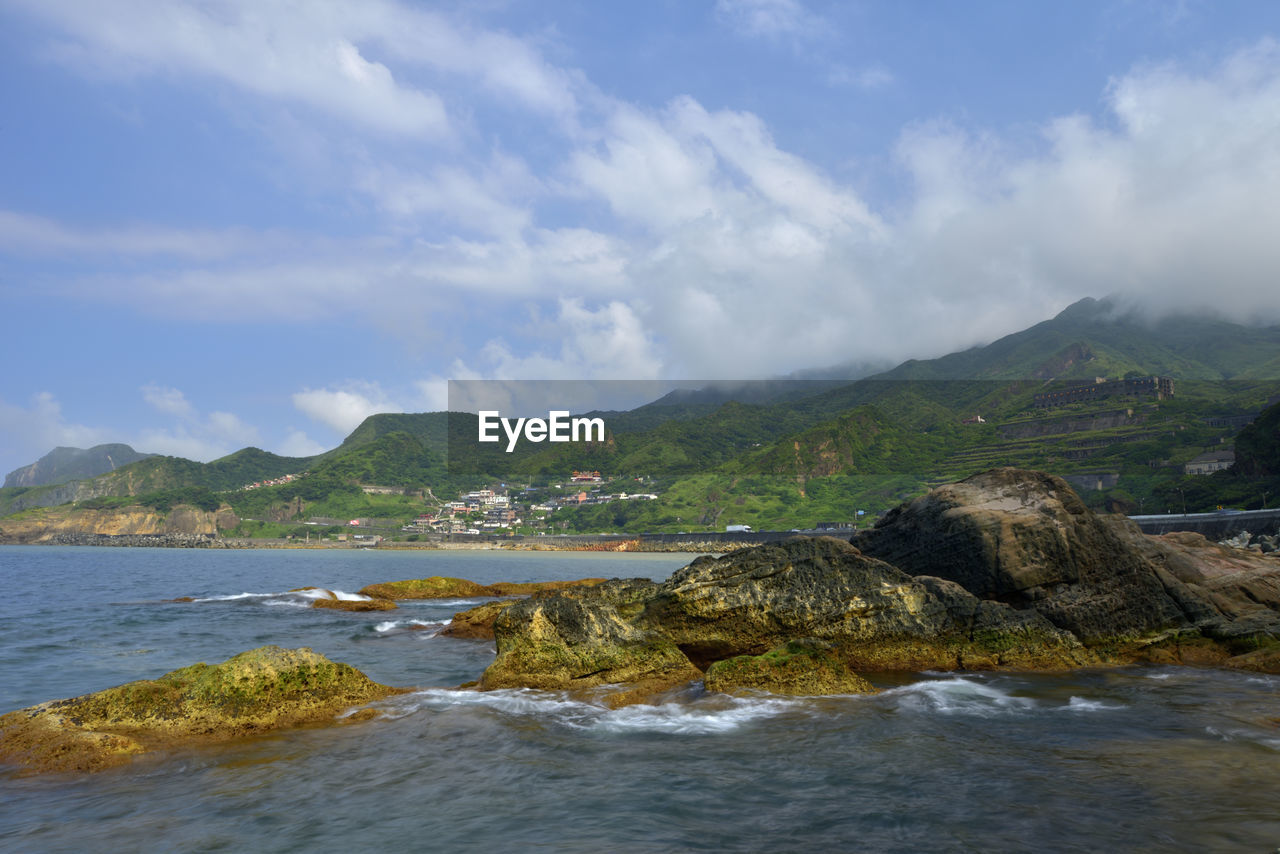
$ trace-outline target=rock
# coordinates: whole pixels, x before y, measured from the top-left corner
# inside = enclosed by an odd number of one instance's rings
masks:
[[[835,652],[831,644],[811,639],[803,639],[785,644],[758,656],[740,656],[715,662],[708,668],[704,684],[709,691],[726,692],[744,689],[762,690],[770,693],[803,696],[876,693],[876,689],[865,679],[852,671]]]
[[[490,595],[499,596],[523,596],[548,591],[555,591],[580,586],[593,586],[602,583],[607,579],[599,578],[584,578],[586,579],[537,582],[498,582],[487,586]]]
[[[354,612],[367,612],[397,609],[395,602],[384,599],[367,599],[355,600],[322,598],[313,600],[311,606],[313,608],[327,609]]]
[[[1047,474],[1013,469],[996,469],[939,488],[890,512],[871,530],[859,533],[852,542],[864,552],[888,562],[913,575],[930,575],[954,581],[977,597],[1035,611],[1086,643],[1140,636],[1168,628],[1191,627],[1216,616],[1214,609],[1153,565],[1133,543],[1136,527],[1131,531],[1091,512],[1062,479]]]
[[[544,595],[521,600],[501,612],[494,624],[497,656],[479,680],[483,690],[520,687],[562,690],[580,690],[625,683],[631,686],[631,691],[609,694],[604,700],[615,707],[700,677],[701,673],[670,640],[632,625],[627,618],[657,585],[644,579],[610,581],[597,586],[581,587],[555,595]]]
[[[541,593],[504,609],[493,623],[498,656],[481,679],[481,687],[577,688],[628,685],[627,702],[705,672],[707,684],[806,691],[868,671],[1013,668],[1041,670],[1146,660],[1261,668],[1274,667],[1272,649],[1280,638],[1280,577],[1275,559],[1177,536],[1164,540],[1144,536],[1127,518],[1095,515],[1060,478],[1036,472],[999,468],[938,489],[897,509],[851,543],[824,537],[803,537],[696,560],[660,584],[638,579]]]
[[[1264,634],[1280,638],[1280,561],[1268,556],[1211,542],[1198,533],[1176,532],[1155,536],[1131,535],[1133,545],[1155,564],[1174,576],[1216,611],[1217,618],[1200,621],[1205,633],[1225,638],[1236,638],[1254,634]]]
[[[358,593],[375,598],[391,600],[453,598],[465,598],[490,595],[484,586],[468,580],[449,577],[434,576],[427,578],[372,584],[361,589]]]
[[[498,615],[507,608],[519,601],[514,598],[485,603],[462,612],[455,613],[449,624],[440,631],[439,635],[463,638],[486,639],[494,639],[494,623]]]
[[[619,581],[538,596],[507,608],[494,624],[498,656],[482,678],[482,688],[521,686],[565,689],[641,680],[660,689],[697,677],[715,663],[740,656],[760,656],[803,637],[830,644],[842,671],[1013,666],[1069,667],[1096,661],[1069,635],[1034,613],[1019,613],[1005,605],[982,602],[957,585],[937,579],[914,579],[882,561],[867,558],[846,542],[830,538],[796,538],[785,543],[740,550],[719,558],[701,557],[660,585],[645,580]]]
[[[196,664],[151,680],[142,680],[80,697],[49,702],[0,716],[0,760],[21,765],[30,771],[93,771],[127,762],[131,756],[153,750],[221,740],[293,726],[331,720],[340,711],[397,693],[398,689],[375,683],[349,665],[333,662],[307,648],[288,650],[269,645],[240,654],[218,665]]]
[[[338,594],[331,590],[309,586],[293,589],[288,592],[314,592],[321,595],[313,599],[311,607],[315,608],[359,612],[381,611],[397,609],[397,604],[387,599],[372,598],[348,599],[340,598]]]
[[[360,593],[371,597],[395,600],[408,599],[463,598],[526,595],[549,590],[559,590],[577,586],[589,586],[601,583],[604,579],[594,578],[540,582],[500,582],[490,585],[482,585],[469,580],[447,577],[434,576],[428,578],[373,584],[361,589]]]

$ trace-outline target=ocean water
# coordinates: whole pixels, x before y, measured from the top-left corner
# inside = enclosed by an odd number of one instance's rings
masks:
[[[359,668],[378,681],[416,689],[380,704],[385,717],[349,726],[302,729],[230,744],[139,758],[126,767],[92,775],[22,776],[0,767],[0,850],[11,851],[681,851],[1211,851],[1274,852],[1280,845],[1280,677],[1191,668],[1098,669],[1065,674],[875,674],[879,695],[802,698],[708,696],[696,686],[655,704],[612,711],[548,691],[455,691],[493,659],[492,643],[435,636],[439,626],[472,601],[406,603],[399,611],[359,614],[310,609],[305,595],[286,592],[309,584],[348,593],[373,582],[444,574],[488,582],[605,576],[664,578],[691,555],[495,552],[235,551],[0,547],[0,712],[148,677],[199,661],[215,662],[259,645],[306,646]]]

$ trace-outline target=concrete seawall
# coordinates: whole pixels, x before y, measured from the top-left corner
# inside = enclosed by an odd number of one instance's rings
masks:
[[[1280,532],[1280,509],[1267,510],[1157,515],[1143,515],[1130,517],[1145,534],[1160,534],[1178,531],[1188,531],[1198,533],[1211,540],[1223,540],[1245,530],[1255,534],[1274,534]]]

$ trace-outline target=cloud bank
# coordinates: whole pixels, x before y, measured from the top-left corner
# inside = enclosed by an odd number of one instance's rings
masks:
[[[439,401],[440,376],[507,379],[761,377],[838,363],[928,357],[981,343],[1044,319],[1080,297],[1113,295],[1153,312],[1206,309],[1243,322],[1275,322],[1280,316],[1280,47],[1264,39],[1209,64],[1148,64],[1118,72],[1089,113],[1040,116],[1027,134],[939,119],[905,125],[884,160],[897,194],[875,205],[835,168],[786,149],[764,116],[676,92],[660,103],[640,103],[610,94],[562,58],[571,54],[551,36],[522,36],[408,4],[315,2],[304,16],[284,2],[145,3],[45,0],[26,4],[29,15],[58,33],[49,55],[68,69],[142,83],[159,80],[195,93],[296,158],[283,158],[271,179],[342,210],[354,227],[345,235],[239,226],[186,229],[159,224],[81,226],[20,209],[0,212],[0,246],[37,264],[54,292],[215,324],[237,319],[247,302],[264,318],[300,323],[334,315],[372,334],[435,342],[415,377],[335,383],[317,378],[284,398],[315,424],[343,435],[369,414]],[[722,0],[707,14],[744,41],[815,40],[825,22],[796,0]],[[165,448],[214,449],[249,427],[179,410],[184,402],[157,388],[147,398],[178,425],[153,437]],[[893,68],[827,69],[828,83],[872,92],[897,85]],[[296,429],[286,441],[292,449],[315,445]]]

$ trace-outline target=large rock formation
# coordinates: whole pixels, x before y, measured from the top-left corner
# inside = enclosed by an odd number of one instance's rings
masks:
[[[480,681],[484,689],[519,686],[574,689],[626,682],[657,689],[698,678],[710,665],[741,656],[761,656],[795,641],[811,638],[847,666],[865,670],[1016,666],[1062,668],[1096,661],[1075,639],[1033,612],[1017,611],[1004,604],[980,600],[953,583],[934,578],[915,578],[834,538],[796,538],[783,544],[745,549],[720,558],[701,557],[660,585],[646,580],[614,581],[594,587],[536,596],[507,608],[495,621],[497,656]],[[840,693],[851,681],[841,668],[827,668],[835,682],[825,685],[807,675],[804,685],[818,693]],[[757,667],[748,684],[764,688],[769,668]],[[781,689],[794,680],[775,667]],[[646,690],[629,693],[628,699],[642,699]]]
[[[1277,668],[1276,640],[1280,635],[1280,563],[1257,555],[1247,569],[1197,545],[1146,537],[1126,520],[1092,514],[1062,479],[1035,472],[1001,468],[943,487],[897,509],[852,544],[829,538],[801,538],[696,560],[660,585],[646,580],[613,581],[594,587],[539,593],[502,611],[494,623],[497,656],[480,681],[484,689],[518,686],[571,689],[630,684],[627,701],[702,674],[709,689],[745,688],[822,693],[852,690],[859,671],[1016,668],[1047,669],[1136,660],[1212,662],[1265,670]]]
[[[1146,537],[1127,518],[1094,515],[1062,479],[1044,473],[999,468],[941,487],[891,512],[872,529],[854,537],[859,550],[895,564],[912,575],[927,574],[951,580],[980,597],[1035,611],[1089,645],[1143,638],[1164,630],[1196,630],[1222,639],[1261,632],[1280,635],[1280,563],[1262,557],[1233,559],[1228,550],[1193,536]],[[1238,621],[1247,612],[1252,618],[1245,624]]]
[[[1000,468],[937,489],[892,511],[873,528],[853,540],[861,551],[894,564],[913,575],[931,575],[954,581],[978,597],[1037,611],[1084,641],[1136,636],[1162,629],[1192,625],[1215,616],[1212,610],[1133,546],[1132,535],[1090,511],[1063,480],[1045,473]]]
[[[0,716],[0,761],[19,764],[33,771],[97,770],[127,762],[131,756],[151,750],[226,739],[303,724],[331,720],[340,711],[397,693],[397,689],[375,683],[349,665],[333,662],[307,648],[292,650],[269,646],[242,653],[218,665],[197,664],[168,673],[155,680],[143,680],[75,698],[48,702]]]

